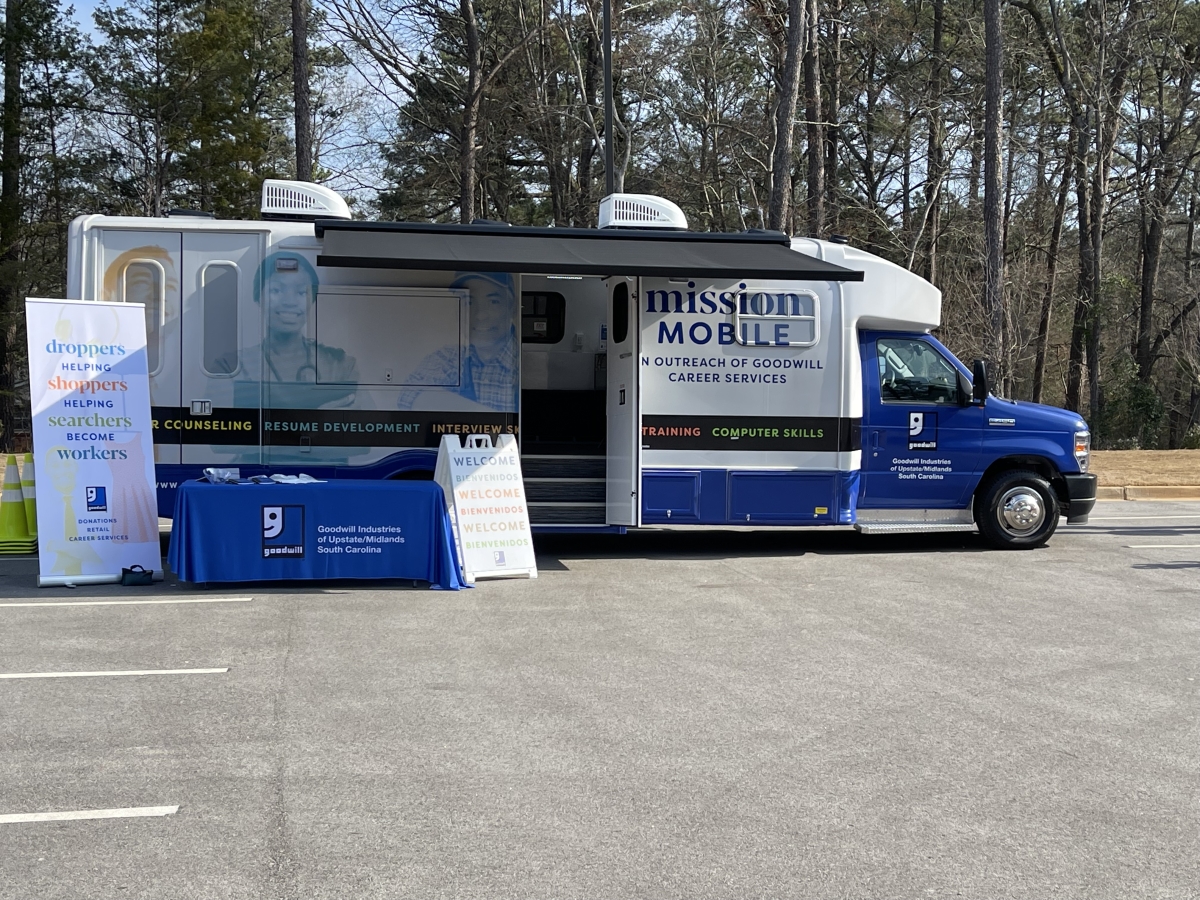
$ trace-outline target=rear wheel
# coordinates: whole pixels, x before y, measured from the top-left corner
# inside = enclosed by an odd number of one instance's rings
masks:
[[[980,531],[988,542],[998,549],[1031,549],[1044,545],[1057,528],[1060,513],[1058,499],[1052,487],[1043,477],[1032,471],[1020,470],[1002,473],[977,494],[976,521]]]

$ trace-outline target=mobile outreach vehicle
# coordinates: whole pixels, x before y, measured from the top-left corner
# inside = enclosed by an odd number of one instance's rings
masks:
[[[305,472],[318,477],[431,478],[442,434],[518,434],[528,503],[534,530],[610,530],[647,525],[854,526],[867,533],[978,530],[997,547],[1032,547],[1045,543],[1062,517],[1084,522],[1096,498],[1087,425],[1073,412],[992,397],[982,363],[970,371],[929,333],[940,324],[941,292],[907,270],[844,244],[759,232],[716,234],[688,232],[682,211],[662,198],[626,194],[604,198],[599,229],[519,228],[484,221],[467,226],[351,221],[345,202],[328,188],[271,180],[263,186],[263,221],[223,221],[189,215],[148,218],[83,216],[70,227],[68,288],[71,298],[145,303],[160,515],[171,516],[177,484],[214,465],[239,466],[243,473]],[[104,443],[113,436],[83,427],[75,440]]]

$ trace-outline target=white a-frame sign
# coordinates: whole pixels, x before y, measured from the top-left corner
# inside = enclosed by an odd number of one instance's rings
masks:
[[[537,571],[516,437],[502,434],[494,448],[487,435],[470,435],[464,448],[456,435],[444,435],[440,444],[434,479],[442,486],[451,518],[464,581],[472,583],[479,578],[523,576],[536,579]]]

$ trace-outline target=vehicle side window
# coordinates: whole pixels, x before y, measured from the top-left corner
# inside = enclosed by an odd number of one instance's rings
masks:
[[[556,344],[563,339],[565,327],[565,299],[562,294],[549,292],[543,293],[523,292],[521,296],[522,310],[522,343]]]
[[[238,293],[238,271],[233,263],[211,263],[203,271],[203,343],[202,366],[208,375],[223,375],[235,373],[239,367],[237,339]]]
[[[929,344],[921,340],[882,338],[876,341],[881,399],[885,402],[956,404],[958,400],[958,371]]]
[[[615,286],[612,297],[613,320],[612,325],[612,339],[614,344],[622,344],[628,336],[630,319],[629,310],[629,294],[628,283],[623,281]]]
[[[121,301],[143,303],[147,335],[147,358],[148,374],[155,375],[161,370],[162,331],[164,308],[165,275],[162,264],[156,259],[130,261],[122,273]]]

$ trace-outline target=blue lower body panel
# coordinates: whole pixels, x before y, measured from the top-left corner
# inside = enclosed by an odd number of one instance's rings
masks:
[[[860,472],[835,471],[685,469],[650,469],[642,473],[642,524],[817,525],[853,524]]]

